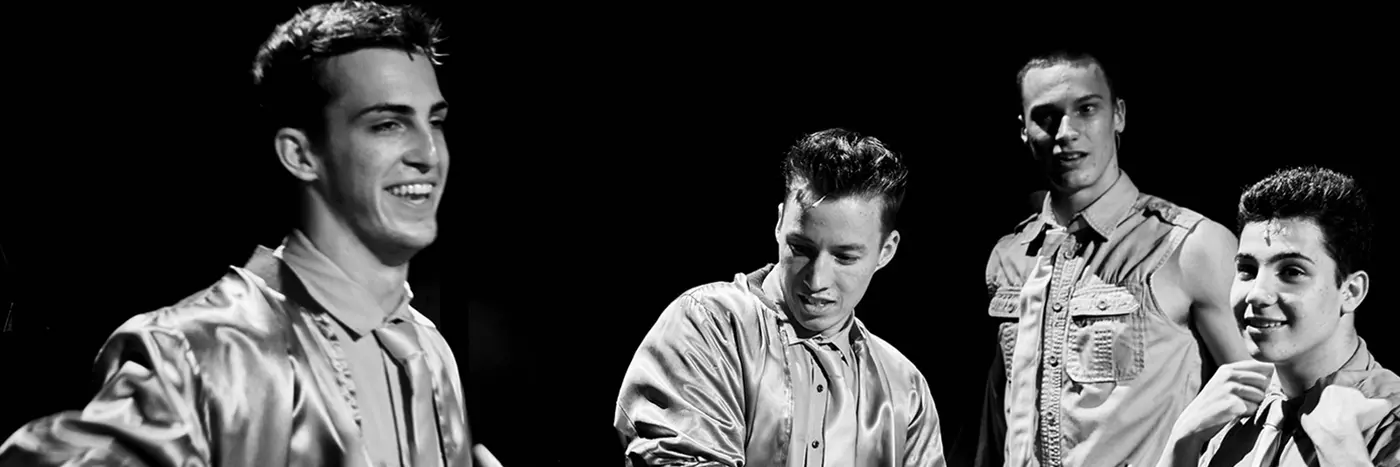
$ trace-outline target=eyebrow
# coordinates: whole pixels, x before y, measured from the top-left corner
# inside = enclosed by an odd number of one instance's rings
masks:
[[[405,104],[379,103],[364,108],[357,112],[352,119],[358,119],[366,115],[374,113],[390,113],[402,115],[411,115],[415,113],[413,107]],[[429,113],[437,113],[445,111],[449,108],[447,101],[439,101],[431,106]]]
[[[1315,261],[1309,257],[1297,251],[1285,251],[1273,255],[1265,262],[1270,263],[1275,263],[1290,259],[1294,259],[1306,261],[1310,263],[1315,263]],[[1252,260],[1256,258],[1253,255],[1245,253],[1240,253],[1235,256],[1237,262],[1238,261],[1248,259]]]
[[[865,245],[853,243],[849,244],[838,245],[833,248],[836,250],[846,252],[853,251],[859,253],[864,253],[866,249]],[[810,245],[814,242],[797,233],[791,233],[787,235],[787,241]]]

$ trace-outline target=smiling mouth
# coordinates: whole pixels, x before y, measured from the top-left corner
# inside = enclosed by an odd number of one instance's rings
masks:
[[[1058,161],[1063,162],[1073,162],[1087,157],[1087,153],[1079,151],[1069,151],[1067,152],[1063,152],[1056,155]]]
[[[414,183],[391,186],[384,190],[394,196],[413,204],[420,204],[426,201],[430,198],[434,185],[430,183]]]
[[[1249,318],[1245,318],[1244,322],[1248,327],[1258,329],[1272,329],[1281,327],[1287,324],[1287,321],[1276,320],[1254,317]]]

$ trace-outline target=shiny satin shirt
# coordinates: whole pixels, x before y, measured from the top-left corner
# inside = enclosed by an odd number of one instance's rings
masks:
[[[1353,356],[1337,371],[1321,379],[1301,396],[1290,399],[1283,393],[1276,374],[1264,400],[1253,417],[1246,418],[1223,428],[1207,445],[1197,465],[1217,467],[1303,467],[1319,465],[1315,446],[1298,423],[1300,414],[1311,412],[1325,386],[1336,385],[1355,388],[1368,398],[1388,400],[1393,408],[1376,425],[1365,429],[1362,433],[1369,459],[1377,467],[1400,467],[1400,376],[1382,367],[1367,349],[1365,342],[1361,340]]]
[[[912,363],[888,343],[871,334],[857,318],[852,319],[845,338],[838,334],[831,339],[798,339],[790,319],[763,290],[763,283],[773,269],[771,264],[748,275],[736,274],[733,281],[707,284],[685,292],[664,311],[635,354],[619,392],[615,423],[629,465],[780,466],[945,466],[938,415],[926,380]],[[849,415],[832,412],[827,394],[837,393],[836,381],[844,381]],[[849,342],[847,363],[842,363],[843,347],[830,341]]]
[[[1201,350],[1190,328],[1177,323],[1160,307],[1150,280],[1170,259],[1203,216],[1156,197],[1140,193],[1125,172],[1104,195],[1077,215],[1068,226],[1057,225],[1047,196],[1040,211],[997,242],[989,258],[986,275],[990,301],[987,314],[999,323],[999,359],[990,376],[979,448],[983,465],[1030,466],[1149,466],[1157,463],[1177,416],[1200,390]],[[1189,310],[1175,310],[1174,315],[1187,315]]]
[[[101,349],[94,368],[103,385],[82,411],[64,412],[33,421],[15,432],[0,448],[0,465],[68,465],[75,464],[178,466],[375,466],[356,417],[358,401],[349,395],[333,344],[313,315],[320,310],[292,268],[281,258],[281,253],[260,247],[245,267],[233,267],[217,284],[172,306],[133,317],[115,331]],[[437,389],[448,403],[438,405],[441,447],[449,466],[470,466],[470,449],[461,386],[454,355],[431,321],[408,306]]]

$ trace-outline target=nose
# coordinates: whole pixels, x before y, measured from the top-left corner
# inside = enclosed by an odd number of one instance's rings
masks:
[[[805,279],[806,285],[811,292],[819,292],[829,287],[832,280],[833,268],[833,259],[830,255],[820,254],[808,264],[808,272]]]
[[[1078,129],[1075,126],[1075,119],[1070,115],[1067,114],[1062,116],[1056,132],[1056,140],[1060,142],[1067,142],[1075,140],[1079,137],[1080,133]]]
[[[417,131],[412,146],[403,159],[406,164],[422,173],[428,173],[441,164],[441,155],[439,149],[440,143],[435,132],[429,130]],[[420,126],[420,128],[430,128],[430,126]]]
[[[1275,304],[1277,300],[1277,295],[1273,292],[1273,287],[1266,277],[1262,277],[1255,280],[1245,297],[1245,302],[1251,307],[1255,309],[1266,308]]]

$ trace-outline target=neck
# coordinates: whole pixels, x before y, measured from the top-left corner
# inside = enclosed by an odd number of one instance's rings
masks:
[[[1361,344],[1354,330],[1346,326],[1347,331],[1338,333],[1339,335],[1287,361],[1276,364],[1276,371],[1284,393],[1290,398],[1302,395],[1320,380],[1338,371],[1352,358]]]
[[[406,293],[404,286],[408,273],[408,261],[387,262],[356,235],[347,223],[326,208],[306,208],[301,224],[301,231],[315,248],[324,255],[353,281],[369,291],[383,310],[388,313],[397,308]]]
[[[1094,185],[1072,192],[1065,192],[1057,190],[1052,190],[1050,196],[1051,207],[1057,221],[1062,225],[1067,225],[1074,217],[1103,196],[1108,190],[1114,186],[1121,176],[1121,172],[1116,163],[1112,163],[1105,171],[1102,177]]]

